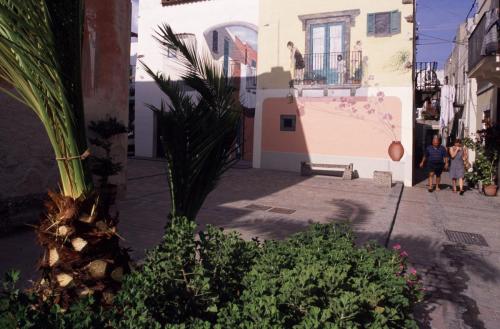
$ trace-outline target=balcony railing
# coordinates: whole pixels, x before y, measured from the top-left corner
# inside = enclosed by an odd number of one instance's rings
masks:
[[[362,51],[356,51],[352,52],[340,52],[322,53],[304,54],[304,64],[305,66],[303,76],[300,71],[296,71],[296,83],[304,85],[328,85],[333,86],[356,85],[360,85],[363,76],[362,67]]]
[[[491,13],[488,11],[483,15],[470,37],[468,43],[468,67],[469,71],[474,70],[482,59],[488,56],[494,56],[499,53],[499,46],[498,33],[495,33],[494,29],[497,29],[496,22],[492,22],[492,20],[487,18]],[[496,0],[497,4],[496,5],[498,8],[498,0]],[[494,36],[496,36],[496,40],[493,40]]]
[[[438,62],[416,62],[414,67],[415,73],[415,88],[420,91],[431,92],[436,91],[439,87],[441,82],[439,80],[436,73]]]

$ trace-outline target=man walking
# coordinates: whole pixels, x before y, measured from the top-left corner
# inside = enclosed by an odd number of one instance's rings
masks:
[[[436,191],[440,190],[441,175],[443,171],[448,169],[448,153],[445,147],[441,145],[441,141],[439,136],[435,135],[432,140],[432,144],[426,148],[424,156],[420,164],[420,168],[424,168],[425,163],[427,163],[428,175],[428,191],[433,193],[433,177],[436,176]]]

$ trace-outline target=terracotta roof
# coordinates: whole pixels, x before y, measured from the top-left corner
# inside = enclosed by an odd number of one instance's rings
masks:
[[[184,4],[188,3],[204,1],[208,1],[206,0],[161,0],[161,4],[164,6],[168,6]]]

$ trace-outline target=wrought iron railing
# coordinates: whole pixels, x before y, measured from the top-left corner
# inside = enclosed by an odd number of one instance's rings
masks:
[[[494,34],[493,29],[497,29],[496,22],[489,22],[486,16],[490,14],[487,11],[481,18],[479,22],[476,26],[469,39],[468,44],[468,69],[473,70],[482,59],[487,56],[493,56],[500,53],[499,49],[500,50],[498,37],[498,33],[496,34],[497,36],[496,40],[491,40],[491,37],[488,37],[488,32]],[[498,7],[499,0],[496,0],[497,2],[496,6]]]
[[[295,79],[296,83],[306,85],[360,85],[363,76],[362,65],[362,51],[354,51],[352,52],[338,52],[322,53],[304,54],[304,68],[302,72],[299,68],[295,73]]]
[[[414,66],[415,74],[415,89],[422,91],[434,91],[438,89],[441,83],[438,78],[436,73],[438,62],[416,62]]]

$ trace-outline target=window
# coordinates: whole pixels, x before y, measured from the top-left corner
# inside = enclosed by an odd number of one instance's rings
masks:
[[[298,17],[303,23],[303,28],[306,40],[304,52],[300,51],[303,55],[304,67],[304,71],[298,81],[303,80],[301,84],[308,85],[322,84],[329,85],[336,85],[351,84],[353,80],[348,78],[352,72],[361,71],[361,62],[357,63],[351,60],[352,55],[350,51],[351,37],[351,29],[355,24],[356,16],[360,15],[360,10],[347,10],[341,11],[302,15]]]
[[[212,33],[212,50],[214,53],[218,53],[218,31],[214,30]]]
[[[370,36],[390,36],[401,32],[401,12],[397,11],[388,12],[374,13],[368,14],[367,21],[367,34]]]
[[[295,131],[296,129],[296,115],[280,115],[280,130],[283,131]]]

